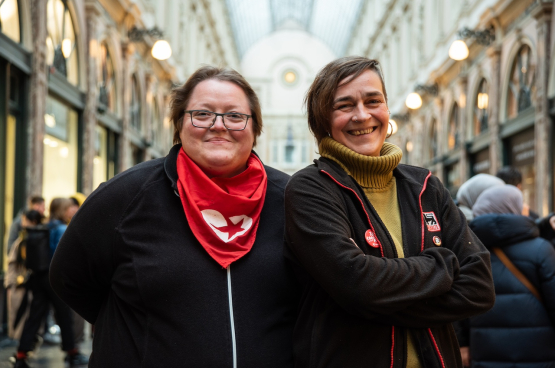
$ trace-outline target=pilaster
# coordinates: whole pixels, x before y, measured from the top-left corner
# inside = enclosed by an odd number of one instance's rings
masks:
[[[500,99],[501,93],[500,89],[501,85],[500,79],[501,53],[501,45],[494,45],[487,49],[487,54],[490,60],[491,66],[491,82],[489,92],[489,110],[488,129],[490,137],[490,147],[489,151],[491,164],[490,169],[490,174],[494,175],[502,165],[501,159],[502,157],[500,135],[499,137],[500,127],[499,115],[500,113]]]
[[[46,6],[47,2],[43,0],[31,0],[31,11],[33,42],[33,52],[31,78],[30,84],[32,87],[30,92],[29,107],[28,144],[30,148],[30,154],[27,159],[26,184],[26,197],[32,194],[42,194],[43,169],[43,157],[44,151],[43,142],[45,133],[44,118],[46,110],[46,98],[48,94],[48,74],[46,62],[46,40],[47,36],[46,15]]]
[[[552,3],[547,3],[541,2],[538,7],[533,10],[532,15],[536,18],[537,22],[536,26],[537,32],[537,69],[535,105],[535,149],[536,153],[535,157],[536,175],[536,200],[535,207],[541,216],[547,215],[551,206],[552,200],[553,173],[549,160],[550,144],[552,136],[552,128],[548,108],[548,83],[550,59],[550,43]]]

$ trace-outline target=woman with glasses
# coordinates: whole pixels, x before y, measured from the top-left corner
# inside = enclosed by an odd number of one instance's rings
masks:
[[[257,96],[246,80],[234,70],[204,67],[196,71],[184,85],[173,91],[170,116],[175,128],[174,145],[167,157],[140,164],[101,185],[86,201],[72,220],[59,246],[51,266],[51,283],[64,301],[96,327],[89,367],[292,367],[292,332],[298,299],[294,277],[283,258],[283,195],[288,176],[263,164],[252,150],[262,129],[261,111]]]
[[[440,181],[426,169],[400,164],[402,153],[399,148],[385,141],[389,123],[386,89],[378,62],[363,57],[347,57],[331,62],[321,70],[309,89],[306,99],[309,126],[319,144],[320,159],[293,176],[287,186],[285,197],[286,225],[286,257],[292,260],[302,291],[299,313],[294,333],[295,367],[462,367],[461,358],[451,322],[487,311],[493,305],[494,295],[488,252],[468,227],[465,219]]]

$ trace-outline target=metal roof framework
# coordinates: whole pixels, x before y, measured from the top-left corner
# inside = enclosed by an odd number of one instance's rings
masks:
[[[287,22],[294,21],[305,31],[318,38],[330,47],[333,52],[338,56],[344,55],[356,23],[359,19],[363,0],[230,0],[226,0],[238,53],[241,58],[252,45],[262,38],[281,28]]]

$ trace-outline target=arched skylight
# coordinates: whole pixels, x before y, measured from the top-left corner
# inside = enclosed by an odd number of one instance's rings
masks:
[[[358,20],[363,0],[344,0],[340,1],[334,0],[226,0],[235,40],[240,57],[256,42],[263,37],[278,29],[285,24],[289,24],[293,21],[306,31],[320,39],[332,49],[337,56],[343,56],[355,25]]]

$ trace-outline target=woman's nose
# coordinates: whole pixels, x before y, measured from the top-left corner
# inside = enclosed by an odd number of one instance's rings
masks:
[[[223,119],[224,119],[223,116],[216,116],[214,123],[210,129],[211,130],[226,130]]]
[[[359,121],[363,121],[369,119],[371,116],[370,110],[363,104],[361,103],[362,104],[358,104],[355,112],[357,117]]]

